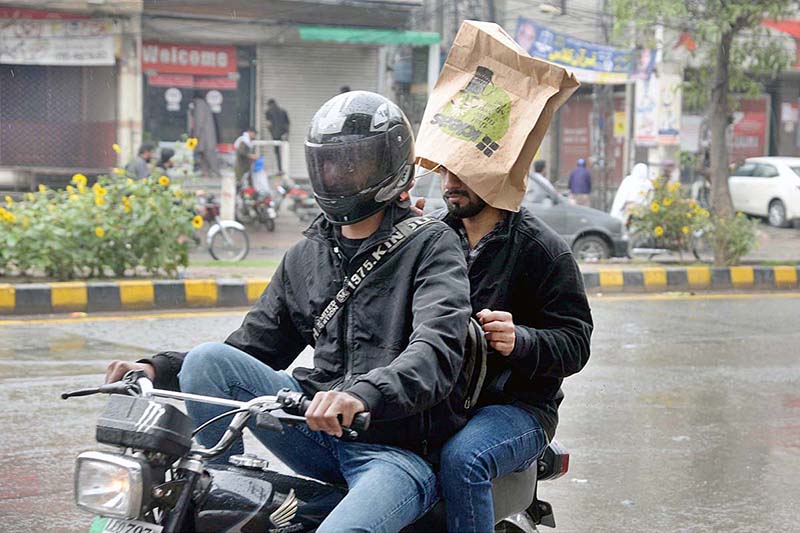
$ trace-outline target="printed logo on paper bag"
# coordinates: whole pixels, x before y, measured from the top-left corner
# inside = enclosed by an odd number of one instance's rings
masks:
[[[499,142],[508,131],[511,101],[507,92],[492,83],[493,71],[485,67],[478,66],[474,75],[465,88],[438,113],[432,119],[431,124],[439,126],[444,133],[461,140],[474,142],[476,148],[489,158],[500,148]]]

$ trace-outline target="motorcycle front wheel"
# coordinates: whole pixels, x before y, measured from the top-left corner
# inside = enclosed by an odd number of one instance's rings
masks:
[[[249,252],[249,238],[246,231],[232,227],[223,228],[212,237],[211,241],[208,245],[209,253],[215,260],[232,261],[240,261],[244,259]]]
[[[264,223],[266,228],[268,232],[274,232],[275,230],[275,220],[271,218],[267,218]]]

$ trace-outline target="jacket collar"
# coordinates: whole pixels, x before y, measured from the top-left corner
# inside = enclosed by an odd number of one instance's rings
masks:
[[[368,237],[362,244],[358,253],[375,245],[387,239],[391,234],[395,224],[411,215],[407,202],[393,202],[385,208],[385,214],[377,231]],[[332,248],[336,245],[336,227],[325,218],[324,214],[320,214],[303,233],[304,236],[312,240],[326,244]]]

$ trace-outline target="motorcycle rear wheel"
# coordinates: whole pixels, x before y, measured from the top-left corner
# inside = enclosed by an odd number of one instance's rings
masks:
[[[274,232],[275,230],[275,220],[273,219],[269,218],[264,221],[264,222],[266,229],[270,232]]]
[[[244,259],[249,252],[249,238],[247,232],[237,228],[229,227],[216,233],[208,245],[209,254],[216,260],[229,261],[240,261]]]

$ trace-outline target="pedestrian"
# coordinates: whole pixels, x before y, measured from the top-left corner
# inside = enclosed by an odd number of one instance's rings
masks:
[[[630,175],[624,178],[616,192],[612,206],[610,211],[610,215],[618,219],[626,226],[630,218],[632,209],[639,205],[643,205],[649,200],[649,195],[653,188],[653,184],[649,178],[649,173],[647,165],[643,163],[637,163],[633,168]]]
[[[159,156],[159,160],[156,166],[156,172],[160,175],[167,175],[169,170],[173,168],[174,164],[172,158],[175,154],[175,150],[170,148],[162,148]]]
[[[198,139],[194,152],[195,166],[199,168],[204,178],[220,176],[219,165],[219,159],[217,151],[217,141],[218,135],[213,113],[201,92],[196,91],[189,105],[188,122],[188,132],[190,137]]]
[[[145,142],[140,146],[135,159],[126,166],[126,173],[129,175],[134,175],[138,179],[142,179],[148,177],[150,174],[150,165],[155,147],[153,143],[149,142]]]
[[[254,127],[248,127],[234,142],[234,146],[236,157],[234,168],[237,186],[241,185],[242,178],[245,173],[249,172],[252,164],[258,157],[255,153],[255,149],[253,142],[256,137],[256,132]]]
[[[414,218],[406,202],[398,203],[399,197],[411,187],[414,170],[413,132],[403,112],[389,100],[375,93],[362,92],[333,97],[314,115],[305,146],[310,182],[323,214],[286,253],[264,292],[239,328],[222,343],[204,343],[187,353],[165,352],[137,363],[114,361],[107,368],[107,380],[116,381],[129,369],[141,369],[153,379],[157,387],[238,400],[277,393],[283,387],[313,397],[306,414],[307,424],[287,426],[280,433],[251,426],[252,433],[289,468],[302,475],[348,487],[348,492],[317,528],[318,533],[349,531],[396,532],[418,519],[438,499],[436,477],[430,464],[443,443],[465,424],[464,397],[463,351],[470,311],[466,264],[455,233],[439,221]],[[354,442],[336,439],[357,413],[366,411],[373,417],[369,428]],[[198,426],[228,409],[187,401],[188,412]],[[221,419],[196,436],[203,446],[215,445],[229,422]],[[314,368],[287,369],[307,346],[314,346]],[[220,460],[243,451],[241,439]],[[341,277],[353,288],[345,297]]]
[[[545,190],[550,190],[552,187],[550,183],[547,179],[544,174],[546,170],[546,162],[543,160],[538,160],[534,162],[533,169],[528,176],[528,186],[523,201],[523,205],[529,205],[537,200],[536,196],[541,187],[545,187]],[[535,186],[538,182],[539,187]]]
[[[558,420],[558,408],[563,398],[561,383],[564,378],[581,370],[589,359],[593,322],[579,268],[566,242],[524,206],[513,212],[491,206],[456,175],[440,165],[441,185],[446,208],[431,215],[442,220],[457,232],[468,267],[472,310],[482,326],[490,348],[483,391],[467,425],[446,443],[442,450],[439,477],[445,502],[448,531],[469,532],[495,531],[491,480],[530,467],[553,438]]]
[[[289,137],[290,121],[287,112],[277,104],[277,102],[272,98],[267,101],[266,121],[266,125],[273,139],[274,140],[287,141]],[[283,163],[281,157],[281,150],[279,145],[274,147],[279,174],[283,172]]]
[[[589,207],[591,199],[591,184],[592,178],[590,173],[586,166],[586,160],[582,158],[578,159],[576,168],[572,170],[569,176],[569,189],[571,198],[575,204]]]

